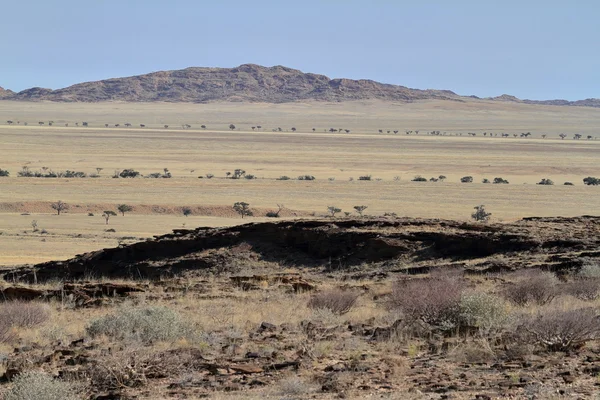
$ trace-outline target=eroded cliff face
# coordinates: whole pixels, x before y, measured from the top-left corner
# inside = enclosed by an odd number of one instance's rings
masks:
[[[351,273],[367,273],[374,270],[378,273],[405,271],[411,273],[427,272],[431,267],[445,267],[462,268],[469,273],[482,273],[533,267],[539,267],[557,272],[579,268],[583,258],[600,258],[600,217],[583,216],[574,218],[531,218],[508,224],[481,224],[432,219],[410,219],[308,220],[261,223],[254,223],[228,228],[199,228],[192,230],[176,230],[172,233],[150,240],[84,254],[66,261],[53,261],[31,266],[20,267],[3,273],[6,280],[41,282],[53,279],[81,279],[87,276],[118,278],[158,279],[164,277],[226,270],[231,271],[243,264],[258,261],[287,266],[302,267],[333,268]]]

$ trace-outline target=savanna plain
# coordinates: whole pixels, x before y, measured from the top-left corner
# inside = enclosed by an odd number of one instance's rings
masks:
[[[545,106],[473,99],[469,101],[302,103],[273,104],[65,103],[0,101],[0,169],[10,174],[0,177],[0,263],[3,267],[0,337],[5,399],[23,399],[27,390],[45,390],[52,398],[432,398],[597,398],[600,391],[600,251],[600,188],[584,178],[600,177],[600,108]],[[471,216],[481,204],[488,213]]]

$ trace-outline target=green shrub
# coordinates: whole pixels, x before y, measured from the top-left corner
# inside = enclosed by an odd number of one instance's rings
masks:
[[[192,327],[184,321],[178,313],[166,307],[146,307],[144,308],[122,308],[113,313],[92,321],[90,325],[86,328],[87,333],[93,337],[104,335],[119,340],[130,340],[142,342],[147,344],[150,343],[164,341],[174,341],[181,338],[190,337],[192,333]]]
[[[418,175],[416,176],[411,180],[414,182],[427,182],[427,179],[421,176]]]
[[[493,181],[493,184],[509,184],[509,181],[506,180],[500,177],[495,177]]]
[[[475,327],[479,328],[482,333],[489,333],[500,330],[509,320],[509,308],[506,302],[502,299],[493,295],[481,292],[474,292],[463,294],[460,301],[460,315],[461,323],[467,326]]]
[[[0,168],[0,177],[8,177],[10,175],[9,171],[5,170],[4,170]]]
[[[81,390],[75,384],[55,379],[51,376],[41,371],[30,371],[19,374],[15,377],[12,383],[12,388],[4,394],[3,400],[72,400],[83,399],[84,397],[76,393]]]
[[[311,175],[302,175],[298,177],[298,180],[305,180],[310,181],[315,180],[315,177]]]
[[[583,179],[584,184],[587,185],[600,185],[600,178],[592,177],[587,177]]]
[[[564,182],[564,185],[569,186],[573,186],[575,185],[571,182]]]
[[[366,175],[362,176],[359,176],[358,180],[361,180],[370,181],[372,177],[370,176],[372,175]]]
[[[536,183],[539,185],[554,185],[554,182],[550,179],[546,178],[542,178],[540,182]]]
[[[140,173],[139,172],[132,169],[125,169],[118,174],[119,177],[124,178],[134,178],[140,175]]]
[[[465,176],[461,178],[461,182],[464,183],[472,183],[473,181],[473,177],[471,176]]]

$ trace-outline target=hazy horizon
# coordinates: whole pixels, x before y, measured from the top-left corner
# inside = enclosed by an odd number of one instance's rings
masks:
[[[0,35],[11,40],[0,41],[0,50],[4,56],[0,71],[0,86],[16,92],[33,87],[57,89],[84,82],[139,75],[157,71],[183,69],[189,67],[233,67],[249,63],[267,66],[280,65],[333,78],[366,79],[418,89],[450,90],[463,96],[493,97],[508,93],[522,99],[541,100],[564,99],[573,101],[600,97],[600,82],[597,78],[600,55],[594,51],[600,30],[595,20],[600,4],[591,0],[582,0],[572,4],[556,0],[506,1],[501,4],[485,4],[472,0],[414,2],[377,0],[366,4],[360,1],[314,0],[291,4],[262,0],[249,3],[238,0],[212,2],[176,0],[167,4],[157,0],[120,2],[116,0],[88,3],[71,0],[30,0],[3,5],[4,15],[16,15],[20,18],[6,18],[0,26]]]

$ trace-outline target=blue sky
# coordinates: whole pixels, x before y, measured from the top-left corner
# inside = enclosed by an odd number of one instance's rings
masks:
[[[600,0],[411,0],[320,0],[289,1],[235,0],[206,1],[197,0],[5,0],[0,3],[0,86],[17,91],[36,86],[58,88],[81,82],[196,66],[234,67],[241,64],[282,65],[331,77],[364,78],[416,88],[448,89],[464,95],[494,96],[506,93],[529,99],[581,99],[600,96]]]

